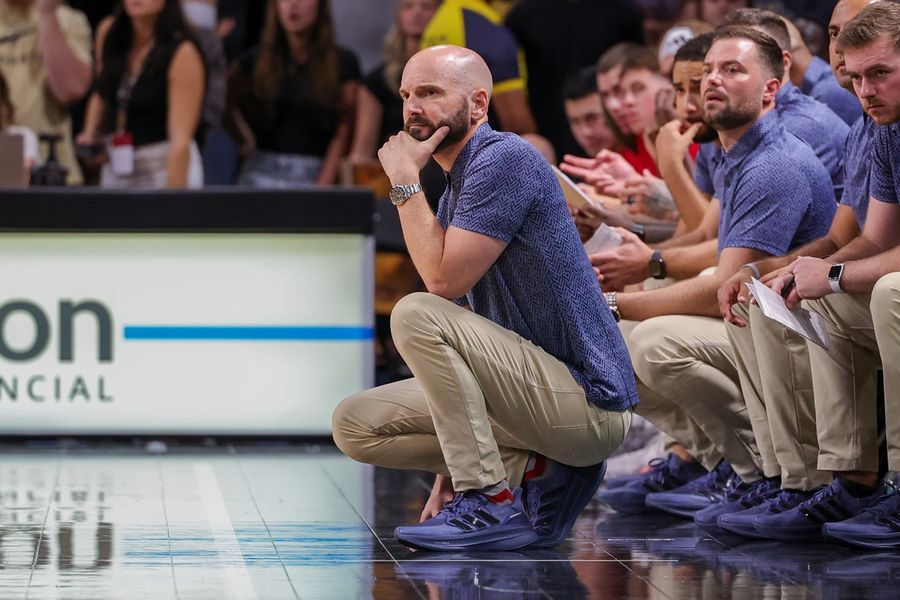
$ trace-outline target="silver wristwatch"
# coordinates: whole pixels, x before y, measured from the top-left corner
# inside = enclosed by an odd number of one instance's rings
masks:
[[[389,195],[390,200],[394,205],[399,206],[406,202],[413,194],[424,191],[420,183],[405,185],[396,185],[391,187]]]

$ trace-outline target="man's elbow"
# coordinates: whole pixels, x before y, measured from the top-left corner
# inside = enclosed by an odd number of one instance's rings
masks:
[[[460,285],[455,285],[451,282],[440,278],[434,278],[424,283],[429,293],[439,296],[448,300],[453,300],[464,295],[468,290],[461,289]]]

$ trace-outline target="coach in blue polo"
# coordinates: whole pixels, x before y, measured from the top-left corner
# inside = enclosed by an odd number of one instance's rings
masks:
[[[392,183],[391,198],[397,206],[409,252],[429,292],[403,298],[392,314],[392,336],[415,378],[362,392],[343,401],[332,418],[335,441],[346,454],[362,462],[394,468],[425,470],[436,474],[435,486],[418,524],[396,528],[395,537],[409,546],[434,550],[513,549],[529,545],[549,547],[562,541],[602,480],[605,460],[624,439],[638,395],[626,348],[600,290],[552,170],[535,149],[514,134],[494,132],[486,122],[492,84],[489,68],[475,52],[455,46],[438,46],[419,52],[407,63],[401,83],[405,128],[379,150],[379,158]],[[450,184],[434,216],[422,195],[418,173],[432,155],[448,174]]]

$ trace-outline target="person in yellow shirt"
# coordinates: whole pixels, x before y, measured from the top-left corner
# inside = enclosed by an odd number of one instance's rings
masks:
[[[61,4],[61,0],[0,0],[0,72],[8,81],[17,124],[27,126],[39,134],[52,133],[62,135],[62,140],[57,147],[57,157],[68,170],[67,184],[76,184],[82,181],[81,173],[75,158],[68,105],[82,98],[87,92],[92,80],[91,47],[91,29],[84,14]]]
[[[422,48],[440,45],[453,45],[469,48],[481,56],[487,63],[494,81],[490,121],[500,129],[520,134],[533,134],[537,132],[537,127],[527,100],[524,56],[511,32],[503,25],[500,14],[485,0],[444,0],[423,35]]]

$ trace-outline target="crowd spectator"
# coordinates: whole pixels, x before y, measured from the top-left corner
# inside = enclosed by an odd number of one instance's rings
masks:
[[[127,0],[111,16],[99,25],[96,43],[97,85],[88,104],[84,127],[77,140],[82,147],[96,147],[106,136],[107,160],[101,171],[101,186],[138,188],[181,187],[200,187],[203,183],[202,164],[195,138],[200,120],[205,88],[206,73],[202,55],[193,30],[185,20],[179,0],[158,0],[143,2]]]
[[[618,139],[604,111],[596,84],[596,70],[594,66],[589,66],[570,77],[563,89],[564,105],[567,120],[573,136],[578,143],[584,156],[593,157],[605,149],[618,150]]]
[[[21,136],[23,149],[22,162],[24,171],[23,176],[23,181],[28,181],[32,167],[40,162],[39,148],[37,136],[31,129],[15,124],[15,110],[10,99],[9,87],[1,72],[0,75],[0,134]]]
[[[661,73],[666,77],[671,76],[675,55],[679,48],[692,39],[699,35],[710,32],[712,28],[704,22],[693,19],[676,23],[662,35],[658,45],[658,59]]]
[[[337,179],[340,162],[348,153],[351,142],[355,102],[359,78],[359,67],[354,55],[336,44],[328,0],[269,0],[260,45],[248,53],[232,68],[229,81],[231,123],[245,157],[238,182],[245,185],[280,188],[304,184],[332,185]]]
[[[578,146],[567,126],[561,90],[567,78],[586,66],[593,65],[607,49],[620,42],[641,42],[641,13],[631,1],[615,0],[581,0],[562,2],[555,0],[519,0],[507,16],[505,23],[512,32],[524,52],[528,75],[527,82],[528,102],[536,120],[538,132],[553,144],[558,154],[578,153]]]
[[[397,6],[396,21],[385,38],[385,62],[365,77],[357,95],[354,135],[350,158],[355,162],[374,161],[376,149],[391,136],[403,128],[403,107],[398,92],[402,70],[409,58],[421,48],[423,32],[438,8],[439,0],[400,0]]]
[[[68,171],[67,183],[76,184],[82,182],[82,175],[76,160],[72,142],[71,119],[68,106],[86,95],[91,83],[91,29],[84,14],[61,4],[61,0],[0,0],[0,72],[7,81],[17,124],[25,126],[40,134],[54,134],[60,136],[61,141],[57,146],[57,158]]]
[[[469,48],[479,54],[487,63],[493,78],[493,94],[491,100],[490,123],[498,129],[519,134],[537,134],[537,127],[526,96],[526,82],[523,55],[510,30],[503,26],[500,15],[485,0],[444,0],[423,34],[422,48],[448,44]]]

